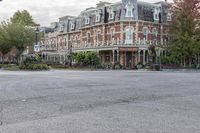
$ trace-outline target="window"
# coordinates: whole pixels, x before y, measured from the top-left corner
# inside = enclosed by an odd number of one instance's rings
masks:
[[[71,22],[71,30],[74,30],[75,28],[75,23],[73,22]]]
[[[172,13],[168,12],[167,15],[167,21],[172,21]]]
[[[115,29],[113,27],[110,32],[111,38],[111,40],[114,40],[115,36]]]
[[[95,39],[96,45],[99,45],[99,43],[101,39],[101,31],[100,30],[96,30],[95,33]]]
[[[90,24],[90,17],[86,16],[88,17],[85,17],[85,24],[88,25]]]
[[[101,12],[102,14],[101,10],[100,10],[96,12],[96,22],[100,22],[101,18]]]
[[[125,34],[125,44],[132,44],[133,42],[133,28],[129,27],[127,29],[126,27]]]
[[[64,30],[64,25],[61,24],[60,27],[60,32],[63,32]]]
[[[87,33],[87,45],[89,45],[91,41],[90,38],[90,33]]]
[[[98,44],[101,39],[101,31],[97,31],[97,40]]]
[[[143,36],[145,41],[149,40],[148,39],[149,29],[145,27],[143,30]]]
[[[124,17],[133,17],[133,8],[134,8],[132,4],[130,2],[126,5],[125,9],[126,7],[126,16]]]
[[[112,7],[110,7],[109,10],[109,18],[110,20],[114,19],[114,12]]]
[[[155,27],[152,31],[153,41],[153,45],[157,45],[157,40],[158,32],[156,28]]]
[[[67,45],[67,39],[65,37],[65,43],[64,41],[66,47]]]
[[[160,8],[159,7],[155,7],[157,8],[154,8],[154,21],[159,21]]]
[[[74,43],[75,47],[78,47],[78,38],[77,34],[74,38]]]
[[[158,33],[157,29],[155,27],[152,31],[153,39],[157,39]]]

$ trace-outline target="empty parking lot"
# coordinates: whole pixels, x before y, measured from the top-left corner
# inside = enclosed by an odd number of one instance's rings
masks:
[[[16,72],[0,71],[0,133],[199,133],[200,129],[200,72],[155,72],[133,71],[61,71],[55,70],[46,72]]]

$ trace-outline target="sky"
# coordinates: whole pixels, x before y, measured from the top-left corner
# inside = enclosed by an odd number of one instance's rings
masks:
[[[80,14],[80,12],[86,8],[91,7],[95,7],[96,5],[100,0],[2,0],[4,1],[0,2],[0,21],[7,20],[11,17],[14,13],[15,12],[19,10],[28,10],[33,17],[34,21],[42,25],[43,26],[49,26],[51,22],[59,21],[58,20],[58,18],[64,16],[69,15],[73,15],[75,16]],[[141,1],[152,2],[157,2],[162,0],[139,0]],[[112,2],[117,2],[121,0],[101,0],[103,1]],[[171,0],[167,0],[169,1]]]

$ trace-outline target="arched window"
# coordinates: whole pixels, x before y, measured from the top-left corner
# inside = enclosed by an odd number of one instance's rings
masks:
[[[96,30],[95,33],[95,39],[96,45],[100,45],[99,44],[101,40],[101,30]]]
[[[125,44],[133,44],[133,36],[134,28],[132,27],[127,27],[125,30]]]
[[[147,42],[148,38],[149,30],[146,26],[144,29],[143,27],[143,37]]]
[[[91,42],[91,39],[90,32],[87,32],[86,38],[87,37],[86,43],[88,43],[85,45],[89,46]]]
[[[115,36],[115,29],[113,28],[110,29],[111,40],[114,40]]]
[[[155,28],[154,27],[152,31],[153,39],[157,39],[158,33],[157,29]]]
[[[113,46],[116,42],[115,41],[115,28],[114,27],[110,29],[110,39],[111,37],[110,41],[111,39],[111,43]]]
[[[153,41],[153,45],[157,45],[157,42],[158,32],[156,28],[153,28],[152,33]]]

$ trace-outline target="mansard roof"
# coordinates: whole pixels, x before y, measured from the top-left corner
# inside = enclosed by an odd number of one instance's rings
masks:
[[[97,5],[96,7],[92,7],[88,8],[81,12],[79,16],[64,16],[60,18],[59,17],[59,22],[57,22],[57,27],[54,27],[58,29],[60,25],[64,26],[64,32],[72,31],[74,31],[70,28],[72,24],[75,24],[75,29],[73,30],[77,30],[83,27],[91,26],[96,25],[103,23],[106,23],[114,21],[129,20],[138,20],[154,22],[154,9],[156,8],[160,8],[161,10],[161,18],[163,23],[167,22],[167,16],[166,12],[168,4],[167,2],[163,1],[154,3],[150,3],[141,1],[133,0],[121,0],[121,1],[114,3],[100,1]],[[127,3],[131,3],[133,6],[133,17],[126,17],[126,7]],[[113,15],[114,15],[114,19],[109,19],[110,9],[112,9]],[[99,15],[100,19],[97,23],[96,19],[96,16]]]

